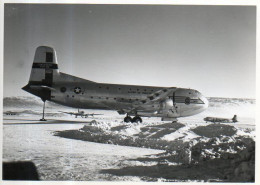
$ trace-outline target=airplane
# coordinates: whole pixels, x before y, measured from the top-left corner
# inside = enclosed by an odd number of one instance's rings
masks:
[[[237,115],[234,115],[232,119],[224,118],[212,117],[208,117],[204,118],[204,122],[205,120],[207,124],[207,122],[220,123],[233,123],[238,122],[237,117]]]
[[[176,122],[177,118],[195,115],[207,109],[208,105],[208,100],[198,91],[193,89],[173,87],[163,87],[130,85],[116,84],[98,83],[60,72],[58,66],[56,52],[52,47],[44,46],[39,46],[36,50],[28,84],[21,89],[41,98],[43,102],[43,112],[41,121],[46,121],[44,117],[45,102],[49,101],[66,106],[81,109],[91,109],[112,110],[116,111],[121,115],[126,115],[123,122],[142,122],[142,117],[160,117],[162,121],[169,121]]]
[[[6,115],[19,115],[21,113],[17,112],[11,111],[7,111],[3,113]]]
[[[94,117],[94,115],[104,115],[102,114],[98,114],[90,113],[92,114],[88,113],[84,113],[84,111],[79,111],[79,110],[78,108],[78,112],[67,112],[59,111],[62,113],[70,114],[71,115],[75,115],[75,118],[77,118],[77,116],[81,116],[83,119],[83,117],[88,118],[86,117],[90,116]]]

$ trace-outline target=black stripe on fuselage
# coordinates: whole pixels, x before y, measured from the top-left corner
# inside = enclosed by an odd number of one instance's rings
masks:
[[[33,68],[48,69],[58,69],[58,65],[53,63],[33,63],[32,69]]]

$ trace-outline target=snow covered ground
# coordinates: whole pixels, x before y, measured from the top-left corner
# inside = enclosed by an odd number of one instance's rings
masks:
[[[180,170],[185,171],[190,169],[183,169],[182,164],[199,164],[206,159],[220,159],[227,154],[235,154],[251,145],[250,142],[255,140],[255,100],[245,99],[209,98],[209,108],[203,113],[188,118],[180,118],[178,123],[161,122],[159,118],[143,118],[143,124],[131,123],[126,124],[122,122],[124,116],[118,115],[115,111],[89,110],[83,110],[87,113],[97,113],[102,115],[86,118],[78,118],[59,112],[64,111],[76,112],[77,110],[50,103],[46,103],[46,114],[47,122],[40,122],[42,107],[42,101],[34,97],[12,97],[4,99],[4,112],[13,111],[16,115],[4,115],[3,161],[31,161],[35,163],[42,180],[96,180],[165,181],[202,181],[218,178],[217,182],[226,178],[236,181],[236,178],[225,175],[217,177],[206,173],[210,170],[192,176],[188,176],[183,173],[176,176]],[[207,123],[202,119],[209,116],[231,118],[235,113],[238,117],[238,123],[215,124]],[[176,175],[167,173],[173,170],[177,170]],[[250,177],[243,178],[251,181]],[[199,171],[195,169],[191,174]],[[239,164],[235,167],[240,169]]]
[[[120,178],[98,173],[100,169],[117,168],[118,165],[126,165],[121,162],[131,158],[141,157],[147,155],[159,153],[163,151],[149,149],[145,149],[134,147],[119,146],[68,139],[54,136],[53,132],[58,130],[77,129],[81,128],[85,123],[73,124],[58,124],[54,123],[48,124],[34,124],[34,121],[29,121],[30,124],[12,124],[4,125],[3,156],[3,161],[30,161],[34,162],[40,175],[40,179],[45,180],[129,180],[129,177]],[[135,178],[131,178],[131,180],[135,180]]]

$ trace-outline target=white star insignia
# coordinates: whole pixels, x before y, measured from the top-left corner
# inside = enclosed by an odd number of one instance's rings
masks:
[[[79,87],[75,87],[74,90],[75,93],[78,94],[81,92],[81,88]]]

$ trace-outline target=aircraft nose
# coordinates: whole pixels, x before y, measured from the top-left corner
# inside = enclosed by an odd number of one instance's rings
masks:
[[[200,98],[203,102],[204,104],[203,108],[204,106],[204,109],[207,109],[209,104],[208,99],[204,96],[201,94]]]

